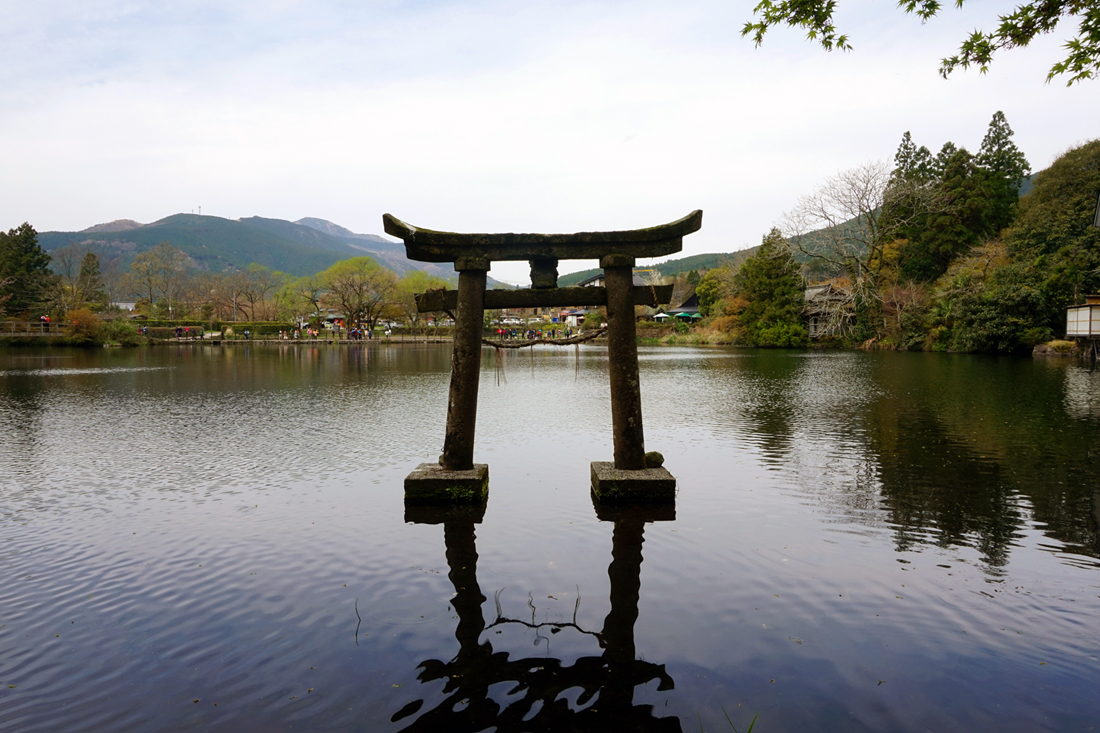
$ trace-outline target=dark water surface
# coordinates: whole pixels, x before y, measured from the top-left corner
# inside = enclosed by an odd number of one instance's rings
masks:
[[[674,512],[597,513],[589,496],[589,461],[611,459],[606,352],[598,347],[485,354],[475,459],[490,464],[490,498],[481,523],[404,511],[401,480],[418,463],[436,459],[442,447],[450,348],[374,345],[359,347],[190,347],[80,352],[0,351],[0,729],[7,731],[152,730],[732,730],[723,709],[742,732],[757,713],[756,731],[1079,731],[1100,727],[1100,373],[1071,362],[933,354],[757,352],[727,349],[647,348],[641,350],[647,449],[662,451],[680,487]]]

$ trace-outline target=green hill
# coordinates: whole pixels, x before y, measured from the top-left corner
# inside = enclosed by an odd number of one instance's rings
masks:
[[[138,254],[166,242],[186,253],[200,269],[219,272],[228,268],[243,269],[254,263],[295,276],[302,276],[317,273],[344,259],[362,256],[370,256],[399,275],[411,269],[421,270],[449,281],[457,278],[452,266],[448,264],[411,262],[406,256],[403,242],[394,242],[377,235],[356,233],[323,219],[307,218],[295,222],[259,217],[250,217],[237,220],[190,214],[177,214],[149,224],[143,224],[130,220],[120,220],[94,226],[79,232],[44,232],[39,234],[39,243],[49,253],[71,244],[88,244],[106,261],[117,261],[118,268],[124,271]],[[489,287],[505,285],[489,278]]]
[[[692,270],[703,271],[715,268],[730,261],[742,261],[756,251],[757,247],[751,249],[730,253],[712,253],[689,256],[652,265],[636,266],[635,270],[656,270],[663,276],[673,276],[681,272]],[[558,280],[559,286],[563,287],[575,285],[602,272],[599,268],[596,268],[560,276]]]
[[[232,268],[243,269],[253,262],[298,276],[314,273],[327,268],[337,261],[362,254],[343,242],[330,238],[307,244],[247,223],[210,216],[177,214],[147,225],[122,231],[46,232],[39,234],[40,245],[49,252],[73,243],[89,244],[109,259],[121,258],[120,264],[124,269],[137,254],[151,249],[162,242],[168,242],[188,254],[200,268],[216,271]]]

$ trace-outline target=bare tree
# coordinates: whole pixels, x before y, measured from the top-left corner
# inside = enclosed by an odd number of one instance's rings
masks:
[[[156,265],[152,257],[146,252],[138,255],[131,264],[129,270],[123,278],[123,288],[139,300],[145,300],[151,305],[155,303],[160,292],[158,288],[159,280]]]
[[[783,215],[780,226],[792,250],[798,258],[823,261],[833,274],[846,276],[856,312],[857,330],[861,323],[865,326],[881,304],[878,282],[885,263],[884,250],[915,218],[940,208],[940,196],[935,187],[893,179],[890,165],[880,161],[872,161],[830,177],[813,193],[801,198],[795,208]],[[865,339],[870,333],[856,333]]]
[[[244,312],[243,301],[243,294],[247,286],[247,278],[246,273],[234,270],[208,276],[208,283],[207,290],[209,301],[214,307],[215,314],[219,319],[236,321]]]
[[[83,306],[85,299],[83,295],[80,280],[81,267],[85,254],[91,252],[87,245],[73,243],[59,249],[52,253],[50,264],[57,278],[52,299],[58,311],[65,313]]]
[[[162,301],[166,303],[170,316],[173,309],[173,303],[179,300],[186,283],[189,261],[187,255],[167,242],[163,242],[154,248],[136,256],[126,277],[127,288],[140,299],[146,299],[152,304]]]
[[[266,320],[273,314],[267,312],[274,309],[267,302],[268,297],[285,279],[285,274],[274,272],[268,268],[254,263],[248,267],[247,271],[242,273],[240,294],[243,299],[243,304],[247,310],[249,320]]]
[[[319,316],[327,286],[324,278],[320,275],[312,275],[300,278],[292,284],[292,292],[299,305],[298,310],[306,312],[302,315],[310,317],[315,315]]]
[[[6,315],[5,304],[12,298],[12,293],[3,293],[3,289],[5,288],[14,282],[14,278],[6,277],[8,278],[0,277],[0,316]]]

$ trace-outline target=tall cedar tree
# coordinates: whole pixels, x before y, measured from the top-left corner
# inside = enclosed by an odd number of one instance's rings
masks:
[[[49,267],[50,255],[44,251],[38,243],[36,230],[28,222],[5,233],[0,231],[0,308],[11,316],[32,315],[31,311],[40,307],[51,278]]]
[[[945,272],[953,259],[966,252],[979,243],[980,238],[995,233],[991,222],[994,199],[989,176],[976,165],[974,157],[963,148],[955,152],[945,165],[938,183],[943,203],[942,209],[928,214],[902,247],[900,255],[900,268],[903,279],[911,281],[928,282],[937,278]]]
[[[774,228],[763,239],[761,247],[754,256],[746,260],[736,275],[737,292],[750,303],[738,317],[745,343],[762,346],[799,346],[806,342],[807,336],[802,317],[804,294],[804,284],[797,265],[789,255],[789,250],[779,230]]]
[[[885,218],[908,219],[908,223],[898,231],[899,238],[906,240],[900,252],[900,274],[907,281],[930,282],[944,273],[951,261],[987,237],[993,236],[1012,223],[1016,213],[1020,187],[1030,168],[1027,160],[1011,139],[1013,133],[1003,113],[999,110],[993,116],[978,155],[974,156],[948,141],[934,158],[924,146],[917,148],[908,131],[904,134],[895,158],[892,186],[917,185],[934,187],[938,193],[936,210],[912,217],[905,197],[898,197],[884,212]]]
[[[1022,151],[1017,148],[1012,139],[1013,132],[1002,111],[997,111],[993,116],[975,162],[986,172],[991,187],[992,205],[990,225],[995,233],[1008,226],[1014,221],[1019,198],[1019,191],[1024,179],[1030,172],[1030,166]]]

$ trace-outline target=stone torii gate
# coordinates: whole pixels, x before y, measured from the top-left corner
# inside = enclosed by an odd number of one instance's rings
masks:
[[[678,221],[646,229],[611,232],[586,232],[571,234],[482,234],[441,232],[414,227],[386,213],[383,218],[385,232],[404,241],[408,259],[426,262],[452,262],[459,275],[458,290],[427,292],[416,297],[419,311],[454,310],[455,320],[451,378],[444,449],[438,464],[423,463],[405,479],[406,503],[439,504],[484,502],[488,489],[488,464],[473,464],[473,454],[482,343],[484,309],[573,306],[606,306],[608,315],[608,345],[614,451],[614,462],[592,462],[592,490],[599,500],[669,501],[674,499],[675,479],[664,467],[647,467],[645,459],[634,306],[665,304],[671,299],[671,286],[634,287],[633,270],[636,259],[663,256],[682,251],[682,237],[701,229],[702,211],[697,210]],[[557,287],[557,267],[560,259],[598,259],[604,271],[605,287]],[[486,280],[492,261],[525,261],[531,263],[531,290],[486,291]]]

